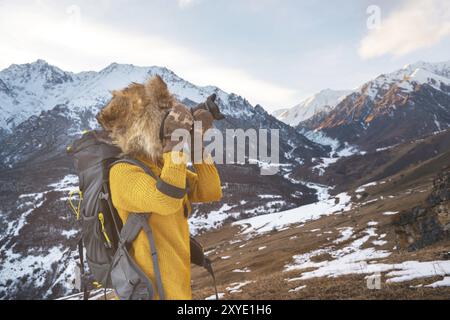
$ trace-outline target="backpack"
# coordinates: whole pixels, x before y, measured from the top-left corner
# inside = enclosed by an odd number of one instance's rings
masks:
[[[106,288],[112,288],[120,300],[147,300],[155,298],[155,288],[153,283],[137,264],[129,253],[129,249],[141,230],[145,232],[149,242],[158,293],[161,300],[165,298],[157,256],[157,251],[150,226],[147,222],[152,213],[131,213],[124,225],[112,203],[109,185],[109,171],[112,166],[119,163],[127,163],[138,167],[153,178],[157,179],[153,172],[143,163],[137,160],[122,156],[121,150],[112,144],[106,132],[102,131],[91,131],[83,134],[81,138],[67,148],[67,153],[74,158],[74,166],[79,178],[79,191],[73,192],[69,196],[69,204],[81,222],[82,230],[81,238],[78,242],[79,270],[79,285],[84,294],[84,300],[89,298],[89,278],[84,266],[84,256],[96,287],[105,289],[106,300]],[[191,263],[204,267],[211,275],[213,279],[217,300],[218,297],[214,274],[210,260],[205,255],[201,243],[190,237]],[[79,199],[76,206],[72,200],[74,193],[78,193]]]

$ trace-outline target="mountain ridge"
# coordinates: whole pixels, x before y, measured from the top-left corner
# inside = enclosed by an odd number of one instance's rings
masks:
[[[276,110],[273,114],[276,118],[294,127],[300,123],[314,117],[316,114],[324,112],[329,112],[334,109],[334,107],[348,95],[353,91],[349,90],[339,90],[325,89],[303,100],[294,107]]]
[[[229,96],[234,97],[241,97],[233,93],[229,94],[214,86],[197,86],[183,79],[167,68],[158,66],[142,67],[126,64],[112,63],[98,72],[94,71],[88,71],[76,73],[65,71],[42,60],[38,60],[32,63],[18,65],[14,64],[0,72],[0,109],[2,113],[0,117],[0,127],[7,131],[18,125],[29,117],[51,109],[56,105],[65,104],[74,109],[91,108],[107,102],[110,97],[110,91],[124,88],[132,82],[143,82],[156,74],[160,75],[167,83],[171,92],[178,97],[186,98],[199,103],[215,92],[225,103]],[[241,110],[243,116],[250,116],[249,108]],[[224,108],[224,113],[231,112],[231,109]]]
[[[388,147],[401,142],[414,140],[431,133],[448,129],[450,125],[450,77],[450,62],[432,63],[419,62],[387,74],[383,74],[359,87],[356,91],[350,94],[331,111],[303,122],[298,127],[302,129],[320,130],[331,137],[336,139],[358,145],[366,149],[374,149]]]

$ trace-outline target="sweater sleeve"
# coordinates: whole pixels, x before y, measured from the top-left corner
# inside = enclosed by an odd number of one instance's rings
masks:
[[[155,179],[146,174],[141,168],[128,164],[120,164],[113,165],[110,171],[110,184],[112,201],[115,207],[128,212],[139,213],[153,213],[161,215],[170,215],[175,213],[182,207],[183,199],[173,198],[161,192],[157,188]],[[163,155],[164,159],[164,165],[161,172],[160,179],[166,183],[178,188],[184,189],[186,186],[186,157],[182,157],[182,161],[173,162],[172,153],[167,153]]]
[[[194,203],[213,202],[221,200],[222,196],[222,191],[220,177],[218,171],[216,167],[211,159],[201,164],[194,164],[195,173],[188,170],[187,179],[189,184],[190,194],[190,201]]]

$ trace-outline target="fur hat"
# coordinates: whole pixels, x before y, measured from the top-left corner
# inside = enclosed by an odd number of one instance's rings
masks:
[[[97,119],[100,124],[109,134],[113,142],[122,149],[123,153],[134,157],[139,156],[143,156],[151,160],[156,163],[162,156],[162,144],[159,137],[161,124],[166,113],[170,109],[176,104],[176,99],[169,92],[166,84],[158,75],[149,80],[144,84],[133,83],[123,90],[112,92],[113,97],[106,107],[103,108],[97,116]]]

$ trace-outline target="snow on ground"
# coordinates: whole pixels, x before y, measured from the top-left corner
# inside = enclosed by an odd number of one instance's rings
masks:
[[[22,229],[27,223],[27,219],[32,215],[43,205],[47,198],[47,194],[51,192],[58,192],[64,195],[58,200],[65,201],[69,192],[78,189],[78,178],[74,175],[67,175],[58,182],[48,185],[46,190],[37,193],[23,194],[18,197],[17,203],[18,215],[10,218],[10,221],[2,232],[1,237],[2,246],[0,248],[3,254],[0,266],[0,291],[7,292],[17,287],[23,281],[29,277],[33,278],[33,284],[37,287],[43,286],[50,277],[54,277],[52,281],[52,285],[44,297],[51,294],[52,287],[61,284],[66,288],[74,279],[74,275],[73,270],[75,266],[75,261],[71,249],[56,245],[53,247],[44,249],[37,247],[33,247],[33,250],[22,251],[14,249],[16,245],[15,241],[17,237],[20,237]],[[72,237],[78,233],[77,230],[63,230],[62,235],[68,238]],[[60,261],[69,261],[62,265]]]
[[[365,191],[369,187],[375,186],[379,183],[377,182],[371,182],[361,186],[355,190],[355,193],[361,193]]]
[[[285,174],[284,173],[283,178],[287,180],[293,184],[303,184],[303,182],[299,180],[295,179],[291,177],[292,172],[289,172]]]
[[[92,291],[91,290],[89,300],[104,300],[105,293],[104,289],[97,289]],[[84,297],[84,293],[78,293],[72,295],[57,299],[55,300],[68,300],[72,301],[79,300],[83,300]],[[106,289],[106,294],[107,296],[115,292],[111,289]]]
[[[324,132],[317,130],[312,131],[308,130],[301,130],[300,132],[306,137],[310,140],[318,144],[330,147],[333,151],[337,150],[341,145],[341,144],[338,140],[327,136]]]
[[[78,230],[73,229],[71,230],[63,230],[61,234],[66,237],[69,238],[71,238],[79,234],[80,231]]]
[[[242,269],[236,269],[232,270],[232,272],[237,273],[248,273],[252,271],[247,267],[246,267]]]
[[[242,288],[247,285],[252,283],[255,281],[243,281],[245,282],[235,283],[231,283],[230,286],[225,289],[231,294],[235,293],[239,293],[242,292]]]
[[[363,206],[377,202],[379,199],[377,198],[375,199],[374,199],[361,203],[361,206]]]
[[[34,193],[30,194],[24,194],[19,197],[19,199],[26,199],[25,203],[22,203],[17,209],[22,209],[25,207],[29,209],[21,213],[19,219],[14,219],[8,223],[6,230],[3,234],[6,238],[10,238],[19,236],[20,231],[24,226],[29,215],[33,213],[33,211],[39,208],[43,205],[44,201],[44,197],[45,193]]]
[[[72,283],[74,279],[74,269],[76,264],[73,252],[69,249],[62,248],[61,246],[56,246],[49,249],[47,252],[39,254],[30,254],[26,255],[14,253],[12,249],[4,251],[4,259],[0,268],[0,289],[6,292],[11,288],[21,284],[21,280],[33,275],[33,285],[37,287],[43,286],[45,282],[49,279],[50,275],[58,275],[52,282],[52,286],[48,291],[46,295],[51,294],[52,288],[58,284],[62,284],[66,285]],[[68,264],[60,264],[59,261],[68,261]]]
[[[68,193],[72,191],[78,190],[78,176],[70,174],[66,175],[63,179],[58,182],[51,184],[47,185],[50,187],[55,191],[63,192],[67,192]]]
[[[192,236],[198,234],[201,230],[205,230],[220,227],[226,219],[230,217],[228,211],[234,207],[227,204],[224,204],[220,209],[210,212],[206,215],[197,216],[197,214],[189,219],[189,224]]]
[[[316,188],[320,189],[319,196],[319,202],[303,206],[293,209],[281,212],[262,215],[238,221],[232,224],[243,227],[242,234],[252,234],[254,233],[261,234],[275,230],[279,230],[293,224],[303,223],[307,221],[315,220],[321,217],[335,213],[339,213],[350,210],[351,206],[350,196],[346,193],[342,193],[333,198],[329,196],[326,188],[321,189],[316,184]]]
[[[331,151],[328,157],[320,158],[321,163],[312,168],[313,170],[318,171],[318,174],[322,176],[325,172],[325,169],[342,158],[347,157],[358,154],[365,154],[365,152],[360,150],[355,146],[351,146],[346,142],[342,143],[336,139],[331,138],[327,136],[323,132],[318,130],[312,131],[302,130],[301,133],[305,135],[308,139],[316,143],[321,145],[330,147]]]
[[[297,287],[293,289],[291,289],[287,292],[297,292],[306,288],[307,287],[306,285],[302,285],[302,286]]]
[[[257,196],[261,199],[280,199],[283,197],[280,195],[259,195]]]
[[[216,295],[214,295],[216,294],[212,295],[208,297],[205,298],[205,300],[216,300]],[[219,300],[220,299],[222,299],[225,295],[225,293],[218,293]]]
[[[450,287],[450,276],[443,277],[445,278],[441,280],[433,283],[429,285],[426,286],[428,287],[436,288],[441,287]]]
[[[325,172],[325,169],[329,167],[330,165],[335,163],[342,158],[347,157],[358,154],[364,154],[364,152],[360,151],[355,147],[353,146],[349,146],[346,142],[345,145],[342,149],[338,150],[334,150],[330,153],[330,157],[327,157],[321,158],[321,163],[312,168],[317,171],[318,171],[319,175],[323,176]]]
[[[395,215],[399,213],[398,211],[394,212],[388,211],[389,212],[385,212],[382,214],[386,216]]]
[[[21,213],[19,219],[13,219],[8,225],[6,229],[2,236],[9,238],[19,235],[20,231],[26,223],[28,216],[32,214],[34,211],[42,206],[45,200],[45,196],[50,192],[59,192],[63,193],[67,195],[60,198],[60,200],[64,201],[68,199],[69,192],[78,189],[78,177],[74,175],[67,175],[58,182],[48,185],[49,189],[42,192],[35,193],[25,194],[20,195],[18,199],[22,202],[18,205],[18,209],[25,209],[25,211]]]
[[[302,272],[299,277],[288,279],[289,282],[323,277],[334,278],[353,274],[370,275],[381,273],[386,273],[387,283],[395,283],[439,276],[446,277],[441,281],[436,282],[430,285],[431,287],[446,286],[450,286],[450,261],[429,261],[425,262],[413,261],[408,261],[390,264],[378,261],[388,258],[391,254],[389,251],[368,247],[369,240],[374,239],[371,243],[377,246],[386,244],[386,241],[380,240],[386,236],[385,234],[378,236],[374,227],[364,230],[362,235],[347,246],[337,249],[333,246],[322,248],[309,252],[293,256],[294,261],[285,266],[285,271],[309,270],[311,271]],[[347,239],[356,235],[351,235],[349,229],[342,229],[340,237],[333,242],[338,244],[344,232]],[[325,254],[328,255],[333,259],[317,262],[313,262],[314,258]]]
[[[379,148],[377,148],[376,151],[377,152],[385,151],[393,148],[397,146],[398,145],[394,145],[385,147]]]
[[[374,240],[376,241],[372,241],[372,245],[373,244],[377,246],[382,246],[388,243],[387,241],[383,240]]]
[[[345,228],[341,228],[337,229],[340,230],[340,238],[336,239],[333,243],[338,244],[346,241],[350,239],[353,235],[353,228],[351,227],[346,227]]]

